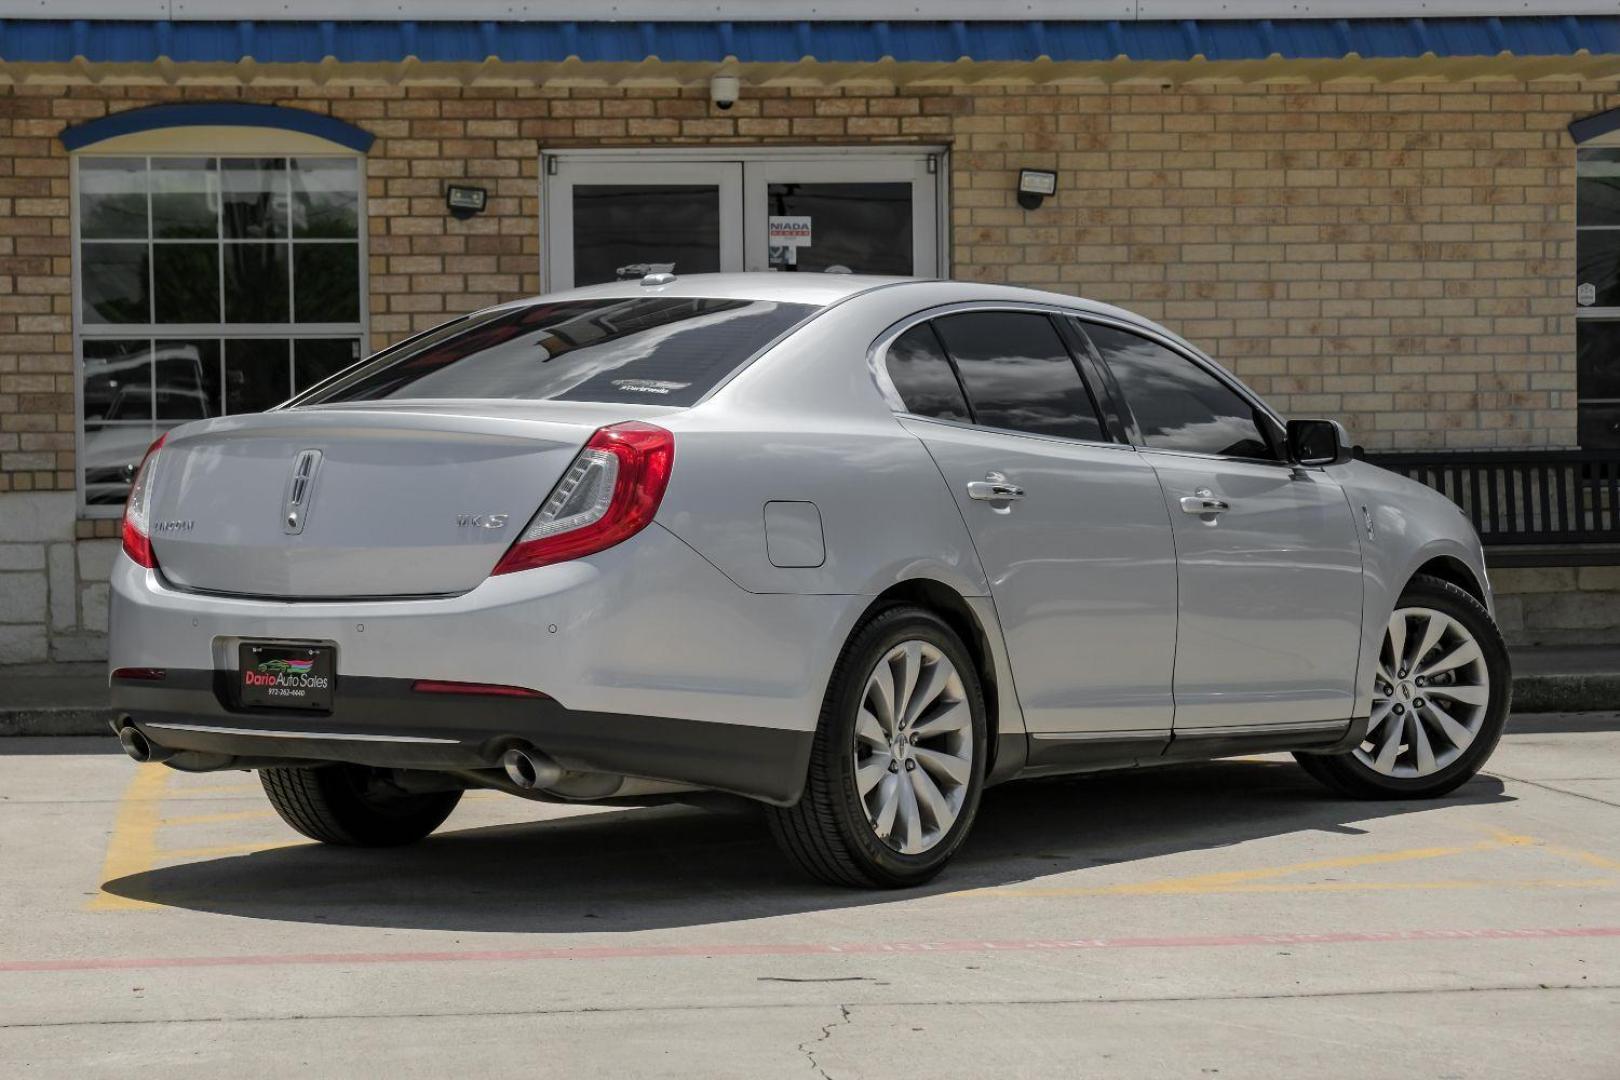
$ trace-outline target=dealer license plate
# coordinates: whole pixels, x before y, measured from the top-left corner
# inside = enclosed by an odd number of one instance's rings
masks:
[[[335,649],[330,646],[285,645],[244,643],[239,646],[239,695],[242,706],[291,708],[309,710],[331,710],[335,678]]]

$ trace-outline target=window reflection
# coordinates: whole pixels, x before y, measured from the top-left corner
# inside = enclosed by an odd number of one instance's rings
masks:
[[[810,183],[783,182],[768,185],[769,215],[810,217],[812,223],[810,245],[770,249],[771,269],[820,273],[836,267],[854,273],[913,275],[912,186],[909,182],[866,182]]]
[[[1577,203],[1576,262],[1578,443],[1586,449],[1620,449],[1620,216],[1620,148],[1582,148],[1577,150]]]
[[[125,498],[131,472],[156,434],[183,422],[269,408],[359,359],[361,318],[359,209],[361,170],[356,158],[95,157],[83,156],[77,161],[80,376],[83,389],[81,470],[88,503],[115,506]],[[306,326],[322,336],[302,341]]]
[[[1275,459],[1270,443],[1261,430],[1253,407],[1229,386],[1188,359],[1144,337],[1098,324],[1088,323],[1084,327],[1117,380],[1125,400],[1134,415],[1143,440],[1150,447],[1246,458]]]

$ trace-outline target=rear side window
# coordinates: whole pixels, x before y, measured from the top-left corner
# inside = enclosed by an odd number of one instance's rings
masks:
[[[300,405],[403,398],[468,398],[692,405],[770,342],[817,310],[811,305],[733,299],[634,297],[545,303],[499,311],[430,333],[411,346],[377,355],[301,401]]]
[[[967,421],[971,418],[960,384],[934,332],[926,322],[913,327],[897,338],[889,347],[886,360],[886,369],[908,412],[937,419]]]
[[[1030,433],[1096,441],[1106,439],[1091,397],[1068,350],[1048,316],[1040,313],[1012,311],[981,311],[941,317],[933,323],[959,374],[978,424]]]
[[[1084,328],[1112,372],[1135,418],[1144,442],[1151,447],[1234,457],[1272,459],[1276,456],[1250,403],[1217,377],[1185,357],[1144,337],[1105,326],[1086,322]]]

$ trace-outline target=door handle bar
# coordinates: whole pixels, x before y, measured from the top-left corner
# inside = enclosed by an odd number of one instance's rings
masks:
[[[986,481],[968,481],[966,488],[970,498],[978,501],[1001,502],[1023,499],[1026,491],[1021,486],[1003,481]]]
[[[1219,514],[1230,509],[1230,505],[1226,500],[1205,496],[1185,496],[1180,499],[1180,505],[1183,512],[1188,514],[1199,515]]]

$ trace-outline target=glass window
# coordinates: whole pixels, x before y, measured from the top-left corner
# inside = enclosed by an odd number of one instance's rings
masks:
[[[886,369],[908,412],[939,419],[969,421],[971,417],[963,392],[951,364],[930,325],[923,323],[909,329],[890,345],[885,361]]]
[[[294,341],[294,392],[300,394],[329,377],[358,362],[361,358],[360,342],[356,339],[337,338],[331,339],[307,338]]]
[[[359,360],[362,343],[360,203],[361,167],[357,158],[250,158],[175,156],[78,159],[78,244],[76,255],[81,299],[78,325],[84,458],[80,465],[88,505],[121,505],[133,467],[156,434],[185,421],[269,408]]]
[[[656,271],[690,274],[720,271],[720,191],[717,185],[641,184],[606,185],[576,185],[573,190],[575,286],[636,279]]]
[[[81,244],[81,251],[89,255],[93,261],[81,265],[81,290],[84,322],[88,324],[147,324],[151,318],[151,254],[149,245],[124,243]]]
[[[215,239],[219,233],[220,195],[218,165],[215,159],[153,159],[150,174],[151,189],[152,235],[159,239]]]
[[[212,243],[173,243],[154,245],[152,250],[153,282],[153,322],[159,324],[212,324],[220,321],[220,305],[219,246]]]
[[[80,236],[85,239],[139,239],[148,236],[147,175],[145,158],[90,158],[81,162],[79,179],[80,197]]]
[[[810,305],[727,299],[650,297],[537,304],[506,309],[424,336],[414,348],[389,351],[301,404],[396,398],[466,398],[537,399],[691,405],[763,347],[816,310]]]
[[[1275,459],[1275,452],[1263,433],[1257,415],[1248,401],[1211,373],[1185,357],[1144,337],[1103,325],[1086,323],[1085,329],[1115,377],[1146,444],[1151,447],[1246,458]]]
[[[942,317],[933,324],[957,369],[978,424],[1030,433],[1099,441],[1105,438],[1094,403],[1069,352],[1049,317],[1041,313],[1010,311],[980,311]]]
[[[358,237],[358,162],[347,159],[294,159],[291,163],[292,222],[294,238],[351,239]]]
[[[1577,185],[1576,282],[1578,403],[1577,437],[1580,446],[1589,449],[1620,449],[1620,148],[1585,148],[1577,150]]]
[[[807,217],[812,221],[810,243],[801,247],[781,246],[768,250],[772,270],[822,272],[833,269],[862,274],[913,275],[912,186],[910,182],[789,182],[768,184],[769,215]]]
[[[1620,320],[1583,319],[1576,322],[1577,359],[1578,435],[1579,446],[1588,449],[1620,449]]]

